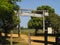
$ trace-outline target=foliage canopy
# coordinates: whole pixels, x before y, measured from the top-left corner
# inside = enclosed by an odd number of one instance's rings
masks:
[[[45,23],[46,27],[45,27],[47,30],[47,27],[51,27],[55,29],[56,30],[58,30],[60,26],[57,26],[60,24],[59,20],[60,21],[59,19],[60,17],[57,13],[56,15],[54,8],[51,7],[47,5],[45,5],[37,7],[37,10],[48,10],[49,14],[49,16],[47,17],[45,17]],[[28,28],[36,28],[40,29],[43,28],[42,20],[44,20],[42,18],[32,17],[31,16],[31,20],[29,20],[28,24]],[[37,12],[32,12],[35,13]]]
[[[6,30],[10,30],[17,26],[17,24],[21,23],[20,22],[18,16],[17,18],[17,13],[13,12],[16,11],[18,12],[19,8],[19,6],[11,2],[13,1],[9,0],[0,0],[0,22],[2,23],[1,27],[2,29],[8,31]]]

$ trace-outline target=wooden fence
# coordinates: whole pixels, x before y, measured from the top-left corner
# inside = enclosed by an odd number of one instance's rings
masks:
[[[58,34],[48,34],[46,30],[45,33],[41,33],[36,35],[43,36],[44,36],[45,41],[44,39],[44,41],[40,41],[40,43],[44,43],[44,45],[49,45],[47,44],[56,45],[60,45],[60,34],[56,33]],[[48,39],[48,36],[54,36],[55,38],[55,42],[51,42],[50,40],[50,42],[46,39]],[[30,33],[30,35],[31,35],[31,34]]]

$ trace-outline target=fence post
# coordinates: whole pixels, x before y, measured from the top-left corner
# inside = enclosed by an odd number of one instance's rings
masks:
[[[21,29],[20,28],[20,24],[18,24],[18,37],[20,37],[20,33]]]
[[[45,45],[47,45],[47,39],[48,33],[47,35],[47,30],[45,30],[45,35],[44,33],[45,37]]]
[[[28,37],[28,44],[31,45],[31,37],[29,32]]]
[[[13,36],[12,38],[13,31],[11,31],[11,37],[10,35],[11,39],[10,45],[13,45],[13,39],[12,41]]]
[[[59,45],[59,38],[58,40],[59,35],[57,33],[56,36],[56,45]]]

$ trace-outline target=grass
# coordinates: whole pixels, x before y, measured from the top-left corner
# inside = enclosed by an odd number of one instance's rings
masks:
[[[32,33],[32,36],[35,32],[35,29],[27,29],[25,30],[25,29],[20,31],[22,32],[20,33],[28,35],[30,33]],[[42,30],[38,30],[37,34],[38,33],[42,33]]]
[[[33,33],[34,35],[35,29],[21,29],[21,34],[24,34],[28,35],[29,33]],[[17,34],[18,32],[18,30],[13,30],[13,33]],[[37,34],[38,33],[43,33],[43,31],[42,30],[38,30]]]
[[[24,29],[20,31],[22,32],[20,33],[28,35],[30,33],[34,33],[36,31],[33,29]]]

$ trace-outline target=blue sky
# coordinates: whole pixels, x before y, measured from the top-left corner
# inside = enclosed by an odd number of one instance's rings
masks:
[[[55,12],[60,15],[60,0],[22,0],[21,2],[17,2],[17,4],[21,7],[19,8],[30,9],[35,9],[40,6],[44,5],[48,5],[55,9]],[[21,21],[20,25],[22,26],[20,27],[27,27],[27,24],[30,18],[31,17],[20,16]]]

